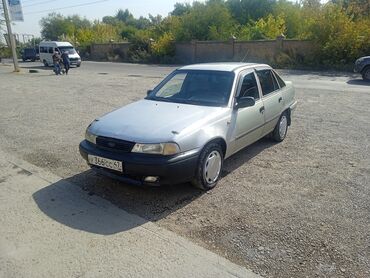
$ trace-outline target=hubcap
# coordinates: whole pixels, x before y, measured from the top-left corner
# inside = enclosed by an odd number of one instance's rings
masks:
[[[279,127],[279,132],[280,138],[284,139],[283,138],[285,137],[287,128],[287,117],[284,115],[283,115],[280,120]]]
[[[222,160],[221,157],[220,153],[217,151],[212,151],[208,156],[205,162],[203,173],[204,178],[208,184],[211,184],[215,182],[219,176],[221,169]]]

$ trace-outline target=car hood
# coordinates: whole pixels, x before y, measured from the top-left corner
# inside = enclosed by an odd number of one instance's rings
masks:
[[[175,141],[176,136],[183,136],[195,129],[199,128],[218,115],[224,112],[226,108],[203,106],[144,100],[139,101],[125,106],[103,116],[94,121],[89,130],[97,136],[103,136],[141,143],[155,143]]]

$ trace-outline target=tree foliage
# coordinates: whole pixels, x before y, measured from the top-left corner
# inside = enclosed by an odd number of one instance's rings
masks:
[[[240,40],[273,39],[282,34],[288,38],[313,40],[319,49],[316,59],[316,63],[347,63],[353,61],[356,57],[370,53],[370,0],[331,0],[323,5],[320,0],[302,0],[298,1],[282,0],[208,0],[204,2],[195,1],[191,4],[187,3],[177,3],[170,14],[166,17],[151,15],[137,18],[127,9],[119,9],[115,15],[108,15],[102,18],[102,22],[96,21],[92,22],[76,15],[65,17],[59,14],[51,14],[40,21],[42,38],[55,40],[61,38],[67,39],[82,46],[87,46],[93,42],[132,41],[129,58],[133,61],[149,61],[151,55],[155,57],[166,57],[174,54],[173,41],[210,40],[228,40],[233,36]]]

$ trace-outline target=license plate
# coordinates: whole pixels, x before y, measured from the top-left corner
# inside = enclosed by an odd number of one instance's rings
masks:
[[[123,163],[120,161],[113,160],[97,156],[92,155],[88,155],[88,162],[93,165],[99,166],[105,168],[117,171],[123,172]]]

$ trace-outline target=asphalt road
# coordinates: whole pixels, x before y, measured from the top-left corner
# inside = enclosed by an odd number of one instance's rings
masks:
[[[369,151],[370,129],[370,86],[354,74],[350,74],[297,71],[280,71],[284,79],[294,81],[299,105],[285,141],[278,145],[264,138],[226,161],[224,175],[217,188],[206,194],[194,189],[187,184],[157,188],[138,188],[100,177],[90,171],[78,154],[78,144],[82,139],[86,126],[96,117],[141,98],[174,67],[155,66],[109,63],[84,62],[81,68],[71,70],[69,76],[54,76],[50,69],[45,70],[36,63],[21,63],[25,69],[19,74],[12,74],[10,66],[0,66],[0,143],[3,150],[55,174],[80,187],[92,195],[99,195],[117,206],[148,221],[152,221],[264,276],[275,277],[370,277],[370,182],[370,156]],[[28,68],[37,69],[39,73],[29,74]]]

